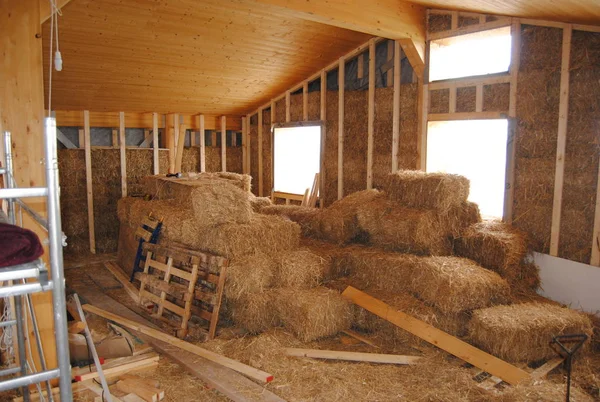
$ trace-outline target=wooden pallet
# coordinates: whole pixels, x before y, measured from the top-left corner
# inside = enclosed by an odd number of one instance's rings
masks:
[[[213,339],[216,333],[219,313],[222,297],[228,260],[221,257],[177,247],[165,247],[154,244],[144,243],[143,248],[146,258],[143,272],[136,273],[135,278],[140,280],[139,301],[143,306],[149,301],[151,307],[155,310],[154,317],[162,320],[177,328],[176,333],[177,337],[182,338],[188,334],[188,324],[192,315],[202,319],[207,322],[206,340]],[[179,319],[173,321],[164,315],[166,310]]]

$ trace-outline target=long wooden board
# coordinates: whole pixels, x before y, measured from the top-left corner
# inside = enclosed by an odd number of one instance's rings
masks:
[[[247,376],[263,383],[267,383],[273,381],[273,375],[271,374],[218,354],[195,345],[184,341],[160,331],[109,312],[89,304],[87,304],[82,307],[86,311],[97,315],[106,319],[111,320],[126,327],[167,343],[174,345],[182,349],[239,372]]]
[[[500,378],[511,385],[515,385],[531,378],[527,372],[481,350],[424,322],[402,312],[394,310],[391,306],[349,285],[342,294],[342,296],[380,317],[461,359],[487,372]]]
[[[139,291],[129,280],[125,274],[121,269],[114,261],[109,261],[104,263],[105,268],[111,272],[114,276],[123,286],[128,295],[137,303],[139,303]]]
[[[286,348],[285,351],[287,356],[304,357],[315,358],[333,360],[337,360],[391,364],[408,365],[417,363],[421,358],[417,356],[411,356],[387,354],[364,353],[358,352],[337,351],[312,349],[290,348]]]

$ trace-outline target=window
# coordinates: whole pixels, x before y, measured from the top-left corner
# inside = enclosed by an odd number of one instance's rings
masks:
[[[507,145],[508,123],[504,118],[499,120],[481,120],[429,122],[428,127],[426,168],[428,172],[443,172],[463,175],[471,181],[469,200],[478,204],[483,218],[501,218],[503,214],[505,181],[506,151]]]
[[[321,143],[322,127],[319,125],[315,126],[275,127],[273,136],[274,140],[274,191],[295,194],[304,194],[306,190],[312,187],[316,172],[320,172],[321,156]]]
[[[511,40],[510,27],[483,31],[454,37],[430,41],[430,81],[449,79],[470,76],[483,75],[504,72],[508,71],[511,59]]]

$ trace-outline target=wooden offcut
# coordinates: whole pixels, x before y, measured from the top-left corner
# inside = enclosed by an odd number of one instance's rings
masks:
[[[511,385],[515,385],[525,380],[530,379],[530,375],[525,371],[487,353],[424,322],[402,312],[393,310],[389,305],[349,285],[341,295],[376,315],[436,346],[473,365],[487,372],[500,378]]]
[[[411,356],[387,354],[381,354],[354,352],[310,349],[292,348],[286,348],[285,353],[289,356],[314,358],[332,360],[338,360],[375,363],[388,364],[408,365],[417,363],[421,358],[417,356]]]

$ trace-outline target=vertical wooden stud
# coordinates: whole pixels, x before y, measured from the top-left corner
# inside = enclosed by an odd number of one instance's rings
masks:
[[[362,79],[364,76],[364,53],[361,53],[357,58],[357,77],[358,79]]]
[[[308,121],[308,83],[306,80],[303,85],[303,119],[304,121]]]
[[[320,95],[320,118],[322,121],[326,121],[326,110],[327,88],[327,72],[324,70],[321,71]]]
[[[398,169],[398,157],[400,141],[400,101],[401,79],[401,70],[400,45],[398,41],[394,41],[394,70],[393,93],[393,119],[392,134],[393,138],[392,145],[392,172],[396,172]]]
[[[196,145],[196,132],[193,130],[191,130],[190,133],[190,145],[191,147],[195,147]]]
[[[457,94],[457,89],[454,85],[453,87],[449,88],[449,113],[454,113],[456,112]]]
[[[166,148],[168,149],[169,161],[169,173],[175,173],[175,134],[176,136],[175,127],[175,120],[178,122],[178,117],[176,120],[176,115],[172,114],[168,114],[166,116],[165,133],[164,131],[165,136],[164,140]]]
[[[338,199],[343,198],[344,191],[343,186],[343,159],[344,137],[344,107],[345,85],[345,61],[343,57],[339,59],[338,76],[338,153]]]
[[[458,29],[458,12],[456,11],[454,11],[450,13],[451,17],[451,29],[454,30]]]
[[[199,120],[198,124],[200,133],[200,150],[199,148],[200,156],[200,172],[205,172],[206,170],[205,144],[205,119],[203,114],[200,114],[198,118]]]
[[[251,115],[247,115],[246,118],[246,143],[247,165],[247,174],[251,174],[251,157],[252,153],[251,142],[250,129]]]
[[[507,156],[505,180],[504,208],[503,209],[503,221],[509,224],[513,222],[513,211],[515,163],[516,108],[518,71],[520,66],[521,34],[521,28],[519,20],[514,18],[511,27],[511,39],[512,37],[511,52],[510,79],[509,100],[509,127],[507,141]]]
[[[247,119],[244,115],[241,119],[242,119],[242,171],[244,174],[248,174],[247,165],[247,160],[248,156],[247,151],[247,141],[248,143],[247,134]]]
[[[476,112],[482,112],[483,110],[483,84],[480,84],[476,86]]]
[[[226,149],[227,143],[226,138],[227,140],[226,127],[226,116],[221,116],[221,169],[224,173],[225,172],[227,171],[226,162]]]
[[[563,30],[561,72],[560,91],[559,116],[557,146],[556,163],[552,217],[550,247],[550,255],[554,256],[558,255],[562,202],[562,195],[564,180],[564,163],[567,132],[568,104],[569,96],[569,75],[571,42],[572,32],[572,25],[567,25]]]
[[[376,59],[375,44],[375,40],[371,39],[369,42],[369,73],[368,81],[369,79],[368,96],[368,110],[367,153],[367,178],[366,189],[372,189],[373,171],[373,165],[374,119],[375,86],[375,63]]]
[[[291,120],[291,95],[290,91],[286,91],[285,98],[285,116],[286,122],[290,122]]]
[[[125,123],[125,116],[124,112],[119,112],[119,141],[120,157],[121,177],[121,181],[122,197],[127,197],[127,179],[126,156],[126,146]]]
[[[598,174],[597,187],[595,209],[595,214],[593,232],[593,238],[591,258],[590,264],[594,266],[600,267],[600,165],[599,163]]]
[[[258,164],[259,186],[259,196],[264,196],[263,163],[263,109],[259,107],[258,114]]]
[[[88,215],[88,222],[89,240],[90,250],[92,254],[96,254],[95,243],[95,230],[94,217],[93,196],[92,173],[91,150],[90,121],[89,111],[85,110],[84,112],[84,134],[85,154],[86,176],[87,199]]]
[[[179,115],[177,115],[175,127],[176,127],[175,131],[176,135],[176,147],[175,168],[175,172],[181,172],[182,168],[183,152],[185,144],[185,140],[187,128],[184,124],[180,124],[180,120]]]
[[[112,130],[112,147],[115,148],[119,147],[119,136],[117,130],[113,129]]]
[[[158,115],[155,111],[153,114],[153,171],[154,175],[158,175],[160,171],[159,158],[159,142],[158,137],[159,139],[158,132]]]
[[[426,170],[427,148],[428,112],[429,114],[429,90],[428,86],[429,80],[429,70],[428,66],[429,60],[429,53],[430,49],[429,42],[426,42],[425,55],[425,68],[422,78],[418,79],[418,126],[417,149],[417,153],[418,155],[416,168],[420,170]]]
[[[387,61],[389,61],[393,60],[394,54],[395,41],[391,40],[387,40]],[[386,82],[386,87],[389,87],[393,85],[394,75],[394,69],[389,69],[387,72]]]
[[[321,70],[320,97],[320,119],[323,123],[321,130],[321,146],[320,155],[321,155],[319,188],[320,200],[319,207],[322,208],[324,207],[324,196],[326,175],[325,174],[325,159],[326,137],[326,113],[327,91],[327,74],[325,70]]]
[[[79,140],[78,147],[80,148],[84,148],[85,146],[85,137],[83,128],[78,130]]]
[[[270,173],[271,181],[269,190],[269,194],[271,197],[273,193],[274,179],[274,125],[276,120],[275,115],[275,103],[272,99],[271,101],[270,124],[270,129],[268,135],[270,136],[271,152],[269,156],[271,160],[271,168]]]

